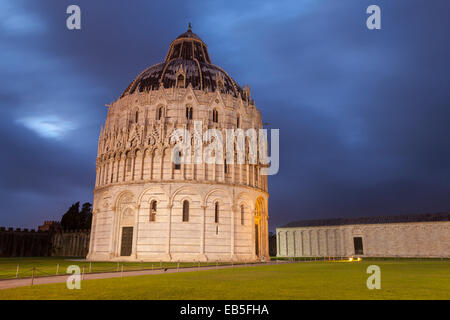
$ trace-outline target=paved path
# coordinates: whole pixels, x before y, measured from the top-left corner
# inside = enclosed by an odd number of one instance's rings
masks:
[[[243,265],[242,264],[233,266],[229,265],[225,266],[193,267],[176,269],[176,268],[167,269],[165,272],[164,269],[134,271],[114,272],[83,274],[82,280],[89,280],[111,278],[115,278],[135,276],[148,275],[183,272],[189,272],[211,270],[231,268],[264,266],[278,264],[275,262],[268,262],[266,263]],[[0,290],[5,289],[26,286],[31,286],[32,278],[25,278],[23,279],[0,280]],[[39,277],[33,279],[33,285],[49,284],[56,283],[64,283],[70,275],[61,275],[57,276]],[[289,262],[279,262],[280,264]]]

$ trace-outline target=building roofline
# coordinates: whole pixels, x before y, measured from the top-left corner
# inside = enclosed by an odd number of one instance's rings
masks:
[[[281,228],[306,227],[333,226],[351,225],[360,224],[378,224],[401,223],[427,222],[450,221],[450,212],[444,212],[442,213],[411,214],[405,215],[379,216],[373,217],[340,218],[306,220],[294,221],[280,227]]]

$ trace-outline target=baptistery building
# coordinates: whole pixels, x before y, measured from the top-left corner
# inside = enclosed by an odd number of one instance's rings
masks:
[[[226,136],[227,129],[262,129],[262,115],[255,105],[248,86],[240,87],[226,71],[212,63],[206,44],[190,29],[172,41],[164,61],[147,68],[134,79],[116,101],[108,105],[107,119],[102,127],[98,143],[92,224],[88,260],[143,261],[255,261],[268,260],[268,199],[267,176],[261,174],[261,164],[252,162],[246,152],[243,163],[216,161],[212,163],[204,161],[174,161],[175,155],[186,157],[182,152],[194,153],[198,149],[208,150],[210,139],[192,139],[183,142],[193,145],[199,141],[201,145],[182,151],[175,149],[175,144],[171,137],[174,130],[183,129],[194,136],[194,130],[200,128],[203,133],[214,128]]]

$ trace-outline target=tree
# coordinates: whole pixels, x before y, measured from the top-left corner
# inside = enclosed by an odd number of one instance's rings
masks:
[[[77,224],[76,220],[79,213],[79,207],[80,203],[78,202],[74,204],[73,204],[63,216],[61,220],[61,225],[63,229],[67,230],[71,230],[76,229],[76,224]]]
[[[87,202],[82,205],[82,208],[80,214],[81,215],[80,220],[80,229],[89,229],[91,228],[92,220],[92,206],[91,204]]]
[[[271,232],[269,232],[269,255],[272,256],[276,256],[277,254],[277,238],[275,233]]]
[[[92,205],[89,203],[84,203],[80,212],[80,203],[78,202],[73,204],[63,216],[61,220],[61,225],[64,230],[90,229],[92,221]]]

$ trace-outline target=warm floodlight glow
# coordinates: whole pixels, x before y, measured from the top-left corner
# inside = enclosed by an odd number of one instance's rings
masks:
[[[363,259],[359,257],[358,256],[357,261],[361,261]]]
[[[352,256],[351,258],[350,256],[349,261],[352,262],[353,260]]]

